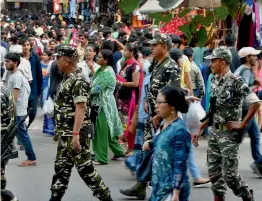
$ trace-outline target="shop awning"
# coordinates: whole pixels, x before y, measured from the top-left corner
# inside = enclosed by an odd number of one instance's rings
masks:
[[[17,3],[15,2],[20,3],[22,2],[27,3],[43,3],[43,0],[6,0],[6,2],[13,2]]]
[[[167,9],[162,8],[159,4],[159,1],[155,0],[148,0],[142,7],[137,10],[140,10],[138,11],[142,13],[157,12],[162,12],[173,9],[179,6],[184,0],[176,0],[176,3],[171,7]]]
[[[189,0],[189,7],[193,7],[208,8],[213,8],[221,6],[221,0]]]

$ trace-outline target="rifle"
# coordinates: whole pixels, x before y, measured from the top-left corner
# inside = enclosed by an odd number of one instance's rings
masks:
[[[153,115],[152,110],[149,100],[148,96],[149,88],[148,84],[146,85],[145,86],[145,94],[146,100],[148,104],[148,118],[149,120],[153,118],[152,113]],[[151,135],[154,136],[156,131],[152,122],[149,122],[149,126]]]
[[[24,123],[24,122],[33,108],[30,108],[27,113],[27,115],[20,119],[16,125],[15,120],[15,118],[13,121],[8,127],[6,132],[2,139],[1,146],[1,163],[6,164],[3,162],[6,162],[7,164],[8,158],[9,160],[12,153],[12,148],[10,146],[15,138],[16,132],[20,124]]]
[[[210,103],[209,110],[205,117],[199,121],[202,122],[203,122],[207,120],[208,119],[209,119],[208,122],[208,126],[212,126],[213,122],[213,116],[216,110],[216,101],[217,97],[211,97],[210,99]]]

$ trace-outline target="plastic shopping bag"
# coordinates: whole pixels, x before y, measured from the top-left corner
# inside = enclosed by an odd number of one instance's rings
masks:
[[[53,117],[54,113],[54,103],[53,99],[49,96],[47,100],[45,102],[43,108],[44,114],[48,116],[49,117]]]
[[[189,109],[185,116],[185,120],[188,126],[191,133],[191,134],[195,134],[199,129],[201,124],[200,120],[204,118],[206,114],[206,113],[202,106],[200,102],[195,102],[197,101],[190,103]]]
[[[163,200],[166,201],[171,201],[172,199],[172,194],[170,194]]]

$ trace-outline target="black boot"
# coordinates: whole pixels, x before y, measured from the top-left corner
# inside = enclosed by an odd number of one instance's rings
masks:
[[[225,196],[223,195],[215,195],[214,197],[214,201],[225,201]]]
[[[256,201],[254,197],[254,193],[252,189],[250,190],[249,191],[249,195],[241,198],[243,199],[241,200],[246,201]]]
[[[113,201],[112,197],[111,196],[110,194],[107,198],[101,199],[101,201]]]
[[[56,197],[51,197],[49,201],[62,201],[62,196],[58,196]]]
[[[135,197],[139,199],[140,200],[144,200],[146,197],[146,191],[147,183],[137,182],[135,186],[129,189],[120,189],[120,193],[126,196]]]
[[[18,158],[18,151],[15,150],[13,151],[12,152],[9,159],[13,159]]]

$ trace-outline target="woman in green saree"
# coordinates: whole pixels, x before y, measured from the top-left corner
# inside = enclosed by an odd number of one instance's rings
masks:
[[[95,125],[95,135],[93,141],[93,150],[96,158],[95,165],[108,164],[108,146],[114,154],[113,160],[124,155],[123,150],[117,140],[117,136],[123,135],[123,130],[121,121],[117,110],[116,103],[114,96],[114,92],[116,84],[116,78],[113,68],[112,70],[113,60],[113,56],[112,51],[108,50],[102,50],[99,54],[97,59],[97,63],[101,66],[96,72],[93,78],[91,92],[91,104],[99,106],[98,116]]]

